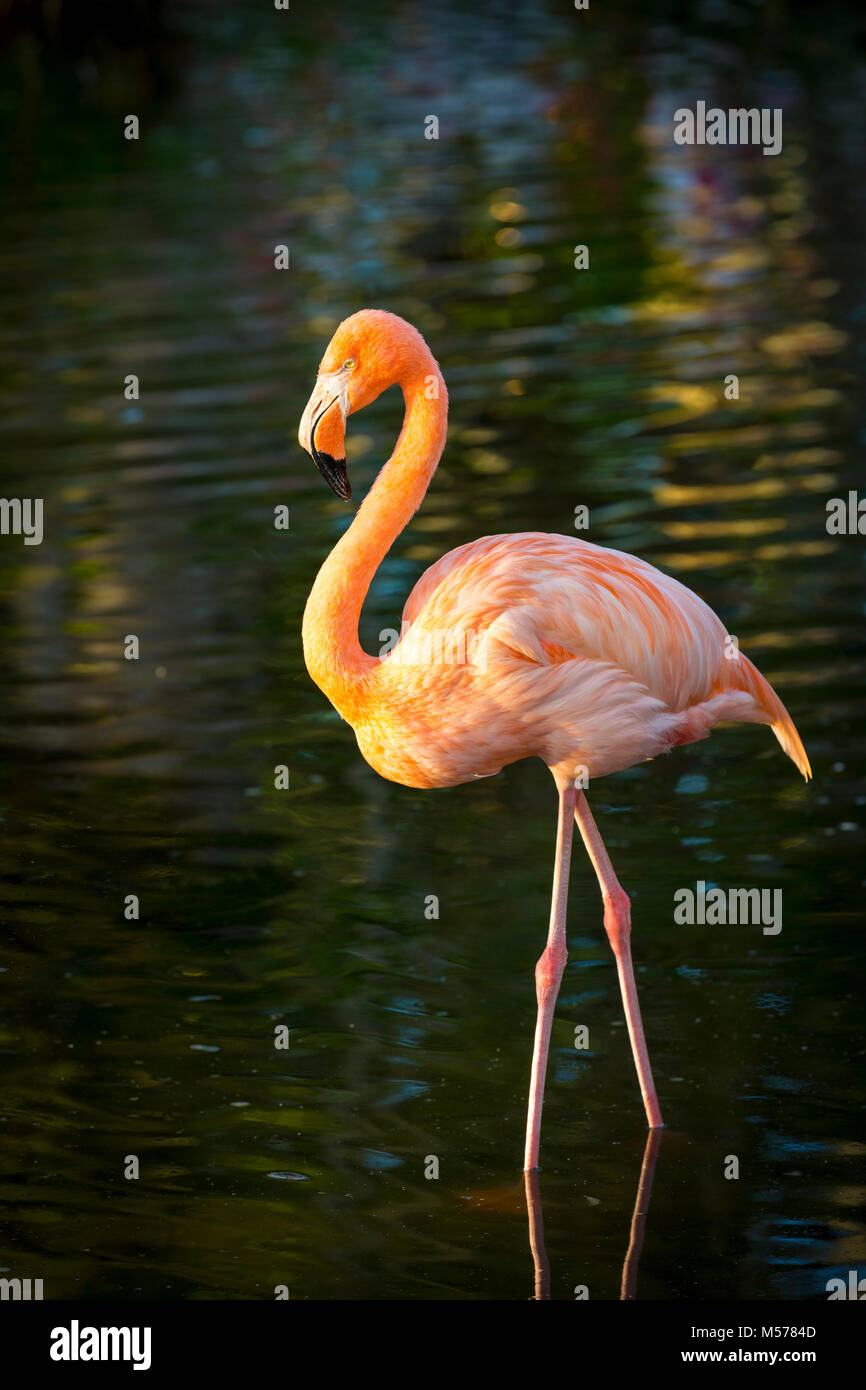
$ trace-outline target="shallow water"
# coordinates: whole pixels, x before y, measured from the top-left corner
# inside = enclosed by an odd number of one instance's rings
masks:
[[[698,590],[776,686],[800,728],[816,777],[807,788],[764,728],[738,727],[599,784],[593,808],[633,907],[634,947],[646,1029],[665,1115],[636,1287],[638,1298],[810,1299],[866,1259],[863,1004],[863,538],[827,535],[825,502],[857,486],[863,435],[863,65],[841,19],[765,32],[732,22],[752,7],[715,6],[685,28],[632,10],[582,23],[560,5],[441,6],[434,22],[416,5],[340,6],[340,22],[298,3],[290,21],[241,5],[219,17],[193,9],[144,64],[118,45],[66,53],[18,35],[3,56],[0,359],[5,496],[45,497],[44,544],[1,536],[4,893],[0,978],[2,1272],[45,1279],[45,1297],[269,1298],[284,1283],[294,1298],[518,1299],[534,1292],[521,1156],[534,1011],[533,966],[545,939],[556,807],[549,774],[528,761],[487,782],[432,794],[378,780],[303,669],[299,618],[318,565],[350,519],[293,440],[321,353],[338,319],[366,304],[386,306],[418,323],[442,364],[452,397],[449,446],[426,503],[383,566],[365,609],[361,638],[374,651],[418,575],[443,551],[489,531],[572,531],[576,506],[589,507],[589,540],[637,552]],[[569,961],[555,1020],[539,1185],[552,1297],[618,1298],[646,1141],[594,878],[576,849],[570,905]],[[671,111],[698,99],[785,107],[784,152],[674,147]],[[782,890],[783,931],[675,924],[672,895],[698,882]],[[400,427],[394,392],[349,425],[349,460],[356,497],[368,486]],[[142,113],[137,145],[119,134],[129,109]],[[274,271],[273,247],[289,244],[292,270]],[[122,659],[126,634],[140,636],[140,661]],[[290,790],[273,789],[274,765],[290,767]],[[141,399],[124,400],[126,374],[140,375]],[[277,504],[291,506],[290,531],[273,528]],[[578,243],[590,246],[590,271],[572,268]],[[727,374],[740,376],[740,400],[723,399]],[[440,115],[440,140],[423,139],[429,112]],[[124,919],[126,895],[140,897],[140,921]]]

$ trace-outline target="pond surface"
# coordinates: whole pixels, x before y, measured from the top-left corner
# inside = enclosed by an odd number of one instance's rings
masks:
[[[361,640],[374,651],[421,571],[444,551],[488,532],[574,529],[575,507],[589,508],[588,540],[639,553],[700,592],[777,688],[800,729],[816,776],[807,787],[766,729],[744,725],[598,784],[591,803],[633,907],[633,943],[647,1035],[667,1127],[645,1165],[643,1249],[629,1276],[639,1299],[811,1299],[866,1260],[864,1082],[863,537],[828,535],[825,504],[862,481],[864,294],[863,64],[841,18],[755,19],[751,6],[713,5],[662,23],[637,6],[581,17],[562,5],[341,4],[339,16],[300,2],[285,16],[255,6],[167,7],[170,32],[135,48],[85,34],[60,43],[13,34],[2,58],[3,201],[0,205],[0,363],[5,496],[44,497],[44,543],[0,536],[4,878],[0,987],[0,1273],[42,1278],[49,1298],[269,1299],[278,1284],[300,1299],[528,1299],[535,1285],[521,1159],[535,1005],[532,969],[545,940],[556,813],[554,786],[540,762],[522,762],[491,781],[440,792],[409,791],[378,779],[303,668],[299,622],[315,572],[351,517],[294,441],[319,358],[338,320],[364,305],[388,307],[419,325],[443,367],[451,397],[450,441],[425,505],[382,566],[364,611]],[[647,1137],[595,882],[577,845],[570,898],[569,957],[554,1027],[538,1186],[552,1298],[619,1299]],[[673,145],[672,111],[697,100],[785,108],[784,151]],[[782,890],[783,930],[676,924],[673,894],[698,883]],[[348,427],[355,497],[368,487],[400,428],[394,391]],[[127,113],[140,114],[140,140],[122,138]],[[290,247],[290,270],[274,270],[275,245]],[[273,527],[278,505],[290,506],[290,530]]]

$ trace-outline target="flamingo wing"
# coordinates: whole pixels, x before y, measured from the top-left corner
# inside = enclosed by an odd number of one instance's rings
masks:
[[[485,637],[488,663],[517,675],[521,667],[548,668],[570,666],[569,671],[549,672],[542,694],[556,703],[560,720],[569,704],[569,686],[585,706],[603,699],[640,721],[657,720],[667,746],[700,738],[722,719],[770,724],[782,746],[806,778],[810,775],[808,760],[795,727],[773,689],[731,639],[716,614],[691,590],[637,557],[561,534],[522,533],[484,537],[446,554],[423,575],[407,600],[403,615],[404,627],[419,624],[426,629],[458,628]]]

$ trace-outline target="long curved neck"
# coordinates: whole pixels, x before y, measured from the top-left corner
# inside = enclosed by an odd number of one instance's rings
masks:
[[[345,719],[352,723],[362,711],[369,680],[380,660],[362,651],[358,635],[359,618],[371,582],[383,558],[421,504],[444,447],[447,430],[447,394],[443,378],[431,354],[428,365],[401,382],[406,408],[404,422],[394,453],[382,469],[352,523],[320,569],[306,605],[303,622],[304,657],[310,674]]]

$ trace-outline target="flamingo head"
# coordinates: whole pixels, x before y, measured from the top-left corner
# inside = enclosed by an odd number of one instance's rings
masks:
[[[298,438],[333,491],[344,500],[351,500],[351,489],[346,469],[345,450],[345,426],[348,415],[371,403],[392,384],[405,382],[423,370],[437,370],[429,350],[420,333],[406,321],[388,311],[367,309],[357,312],[338,326],[322,358],[315,385],[300,422]]]

